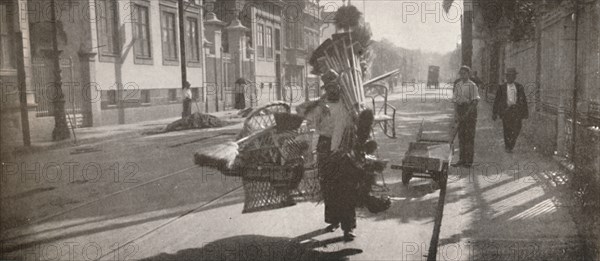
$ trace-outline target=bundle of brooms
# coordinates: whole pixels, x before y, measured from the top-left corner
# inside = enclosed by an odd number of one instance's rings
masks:
[[[322,55],[316,59],[320,65],[337,72],[339,76],[337,80],[342,92],[341,97],[342,101],[348,110],[356,117],[361,110],[360,105],[364,103],[365,98],[363,85],[362,72],[360,65],[360,60],[355,50],[362,50],[361,44],[357,42],[351,43],[351,33],[342,33],[333,35],[333,40],[329,39],[324,42],[315,52]]]
[[[371,33],[368,25],[359,23],[362,15],[355,6],[347,5],[339,8],[335,16],[335,23],[337,28],[345,32],[332,35],[332,38],[324,41],[313,53],[308,62],[318,71],[334,70],[339,76],[337,82],[341,90],[341,100],[356,121],[356,133],[346,132],[344,134],[352,135],[356,134],[357,138],[356,143],[359,147],[363,146],[370,133],[373,120],[373,111],[364,107],[365,98],[363,76],[364,71],[363,65],[366,61],[368,56],[368,46],[370,45]]]

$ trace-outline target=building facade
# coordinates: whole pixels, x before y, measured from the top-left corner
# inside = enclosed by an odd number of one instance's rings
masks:
[[[191,111],[212,112],[234,108],[235,92],[239,92],[238,79],[243,78],[251,82],[243,89],[246,108],[280,100],[299,102],[311,95],[308,87],[311,77],[307,62],[309,54],[319,43],[320,34],[319,7],[316,2],[275,0],[269,1],[211,0],[184,0],[184,19],[180,20],[178,0],[98,0],[80,1],[58,0],[13,0],[3,1],[0,9],[2,50],[0,75],[3,89],[3,94],[2,123],[3,137],[22,137],[22,119],[27,119],[31,140],[38,141],[48,140],[54,127],[54,103],[60,95],[56,87],[60,81],[64,100],[67,123],[72,128],[132,123],[163,118],[179,117],[182,112],[182,67],[180,34],[183,34],[186,65],[186,80],[192,85],[192,93],[197,102]],[[56,37],[59,54],[60,78],[55,76],[53,44],[55,25],[49,12],[52,3],[56,3]],[[23,79],[19,81],[17,70],[20,56],[24,60]],[[19,93],[25,93],[25,99],[20,98]],[[179,22],[184,23],[181,33]],[[18,86],[25,86],[22,92]]]

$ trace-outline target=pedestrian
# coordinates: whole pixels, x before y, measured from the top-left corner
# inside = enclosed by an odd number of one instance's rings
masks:
[[[457,166],[472,167],[474,156],[474,143],[476,130],[477,116],[477,110],[478,102],[480,98],[476,84],[470,79],[470,75],[471,69],[467,66],[462,66],[459,71],[460,79],[455,83],[453,91],[453,101],[455,105],[455,120],[458,130],[460,156],[459,161],[452,166]]]
[[[494,102],[492,118],[495,122],[498,116],[502,119],[505,148],[506,152],[512,153],[514,147],[522,126],[522,120],[528,118],[528,106],[524,88],[522,84],[515,82],[518,73],[515,68],[507,68],[505,75],[506,75],[506,83],[503,84],[498,88]]]
[[[187,81],[186,81],[183,86],[182,90],[183,104],[182,118],[185,118],[191,115],[191,105],[192,101],[191,84]]]
[[[249,82],[244,78],[239,78],[235,83],[236,86],[234,90],[234,95],[235,93],[234,100],[234,108],[237,109],[243,109],[246,107],[245,102],[245,92],[246,86]]]
[[[341,90],[337,80],[338,76],[335,71],[329,71],[321,77],[324,83],[325,94],[319,100],[306,102],[297,107],[298,113],[306,118],[310,124],[314,124],[319,135],[317,146],[317,161],[322,195],[325,207],[325,223],[331,224],[325,229],[329,232],[333,232],[341,226],[344,233],[344,240],[349,241],[353,240],[356,236],[353,231],[356,226],[356,209],[359,195],[357,179],[350,172],[343,168],[337,167],[332,168],[331,165],[338,165],[340,158],[335,156],[351,149],[344,137],[344,132],[355,126],[351,115],[341,100]]]

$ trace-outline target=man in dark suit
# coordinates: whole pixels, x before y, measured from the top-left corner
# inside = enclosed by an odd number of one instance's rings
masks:
[[[507,68],[506,73],[506,82],[498,87],[493,107],[493,112],[492,119],[496,120],[498,116],[502,119],[505,146],[506,152],[511,153],[514,147],[522,126],[522,120],[528,118],[528,107],[524,87],[515,81],[518,73],[515,68]]]

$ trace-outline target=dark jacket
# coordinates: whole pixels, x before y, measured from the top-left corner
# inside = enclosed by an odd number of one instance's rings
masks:
[[[520,83],[514,82],[517,90],[517,98],[516,102],[515,107],[511,109],[511,116],[518,117],[521,119],[525,119],[528,118],[528,108],[527,101],[524,88]],[[495,98],[493,108],[493,115],[503,117],[505,113],[507,113],[508,106],[507,103],[507,82],[498,87]]]

